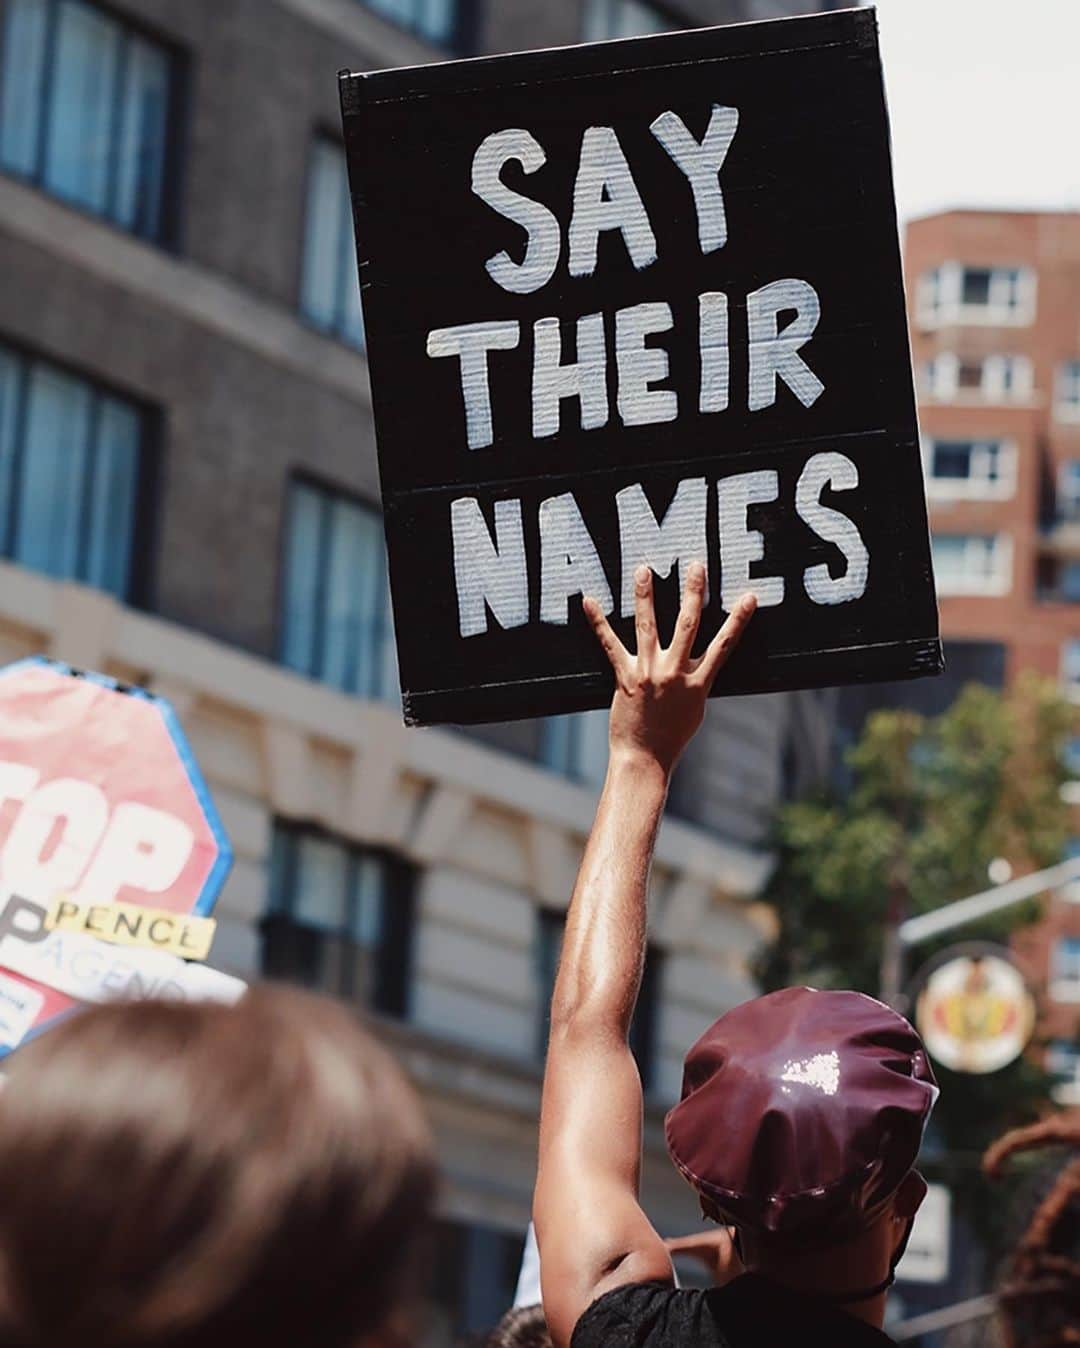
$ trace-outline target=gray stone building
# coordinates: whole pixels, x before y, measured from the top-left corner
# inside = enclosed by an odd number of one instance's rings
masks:
[[[334,73],[832,7],[821,0],[723,0],[675,5],[602,0],[0,0],[0,660],[40,651],[156,688],[172,698],[190,733],[234,842],[238,861],[221,902],[216,963],[249,977],[264,971],[316,985],[368,1008],[415,1074],[435,1119],[446,1176],[432,1342],[491,1319],[509,1295],[528,1211],[546,1007],[564,909],[604,761],[603,715],[458,732],[406,732],[400,724],[378,512],[378,487]],[[658,1120],[678,1088],[681,1053],[713,1016],[754,991],[747,964],[771,925],[757,899],[768,873],[767,828],[776,801],[823,771],[830,733],[825,696],[806,694],[717,705],[678,780],[659,846],[650,967],[635,1037],[651,1097],[645,1196],[663,1227],[693,1223],[695,1211],[662,1157]]]

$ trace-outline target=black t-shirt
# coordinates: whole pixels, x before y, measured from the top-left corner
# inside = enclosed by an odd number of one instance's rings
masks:
[[[658,1283],[634,1284],[616,1289],[591,1305],[576,1324],[570,1348],[780,1348],[803,1343],[819,1348],[885,1348],[893,1342],[883,1332],[822,1301],[784,1289],[762,1277],[746,1274],[724,1287],[705,1290],[679,1289]]]

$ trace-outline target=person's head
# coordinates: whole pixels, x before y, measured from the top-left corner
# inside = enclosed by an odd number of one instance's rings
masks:
[[[913,1168],[937,1088],[923,1045],[909,1023],[887,1007],[863,994],[792,988],[747,1002],[721,1017],[690,1050],[685,1065],[681,1102],[667,1115],[668,1153],[697,1193],[705,1216],[735,1229],[745,1266],[795,1284],[812,1286],[840,1301],[862,1302],[885,1291],[927,1187]]]
[[[999,1311],[1009,1348],[1056,1348],[1075,1342],[1075,1327],[1080,1321],[1080,1109],[1051,1117],[1038,1124],[1010,1132],[986,1152],[983,1169],[993,1178],[1001,1176],[1008,1160],[1025,1153],[1032,1167],[1019,1198],[1023,1209],[1018,1236],[999,1284]]]
[[[506,1313],[485,1341],[485,1348],[553,1348],[542,1305],[516,1307]]]
[[[417,1246],[431,1214],[435,1177],[431,1139],[416,1096],[391,1058],[343,1007],[290,989],[255,988],[233,1007],[150,1002],[96,1007],[58,1026],[14,1054],[0,1104],[0,1343],[7,1348],[234,1348],[246,1344],[348,1348],[392,1340],[409,1293]]]

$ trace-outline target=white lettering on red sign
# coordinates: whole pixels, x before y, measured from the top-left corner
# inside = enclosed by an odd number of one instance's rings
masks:
[[[177,881],[194,849],[193,829],[174,815],[137,802],[121,801],[112,810],[103,790],[91,783],[68,777],[39,784],[40,771],[25,764],[0,760],[0,806],[10,799],[21,803],[0,853],[0,879],[5,887],[31,897],[50,897],[65,891],[82,903],[109,904],[124,887],[154,894],[164,893]]]

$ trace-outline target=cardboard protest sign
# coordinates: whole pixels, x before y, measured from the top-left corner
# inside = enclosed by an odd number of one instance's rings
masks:
[[[80,674],[50,661],[33,658],[0,670],[0,1057],[82,1003],[121,997],[170,996],[175,998],[232,1000],[243,991],[242,981],[177,957],[175,945],[119,946],[91,934],[92,925],[75,932],[54,921],[55,911],[89,910],[100,928],[112,913],[150,906],[159,920],[162,914],[208,915],[231,866],[231,847],[170,704],[139,689],[123,688],[104,676]],[[129,938],[139,934],[136,923],[123,924]]]
[[[749,692],[939,673],[941,664],[875,15],[864,10],[340,78],[343,116],[355,215],[405,716],[409,722],[482,721],[596,708],[610,699],[611,674],[579,610],[582,591],[598,597],[632,648],[633,569],[645,561],[656,571],[661,634],[670,633],[688,563],[707,562],[711,595],[700,641],[710,638],[740,594],[754,588],[762,608],[716,691]]]

